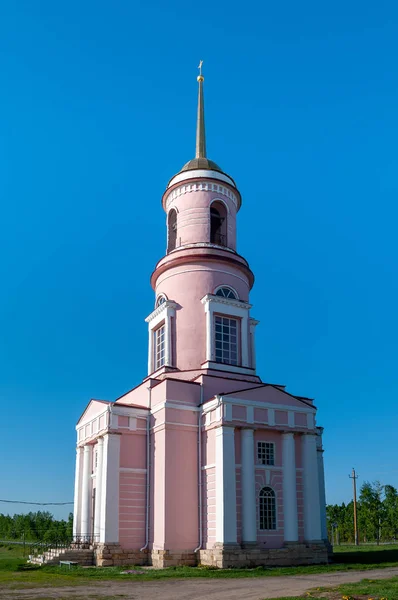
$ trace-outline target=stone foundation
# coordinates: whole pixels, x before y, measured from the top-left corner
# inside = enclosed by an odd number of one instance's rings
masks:
[[[151,563],[153,567],[158,568],[162,568],[174,566],[197,566],[197,556],[194,552],[190,551],[180,551],[158,550],[152,550],[151,555]]]
[[[98,543],[94,545],[94,559],[96,566],[104,567],[105,566],[141,565],[147,565],[150,553],[147,549],[143,551],[131,549],[122,549],[120,545],[116,543]]]
[[[211,549],[204,549],[199,551],[199,560],[200,564],[222,568],[233,568],[267,566],[290,566],[316,564],[323,564],[329,562],[329,554],[327,544],[322,541],[317,542],[299,543],[289,544],[281,548],[277,549],[242,548],[236,545],[223,545],[217,546]]]
[[[323,541],[303,543],[290,543],[279,549],[260,549],[254,546],[242,547],[238,545],[218,545],[210,549],[203,549],[196,553],[190,551],[148,550],[141,551],[130,549],[122,549],[119,544],[94,544],[94,561],[97,566],[151,565],[156,568],[162,568],[174,566],[194,566],[198,564],[222,568],[233,568],[267,566],[290,566],[328,563],[331,555],[328,543]]]

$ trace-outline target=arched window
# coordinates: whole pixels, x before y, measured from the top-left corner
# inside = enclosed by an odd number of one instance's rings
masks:
[[[236,294],[231,288],[227,287],[222,287],[217,290],[215,295],[218,296],[231,299],[238,299]]]
[[[168,241],[167,252],[173,251],[176,247],[177,235],[177,213],[175,209],[171,209],[168,214]]]
[[[259,499],[259,526],[260,530],[276,530],[276,500],[275,493],[273,489],[269,487],[264,487],[260,490]]]
[[[156,300],[155,308],[159,307],[159,306],[165,302],[166,302],[167,299],[165,295],[162,294],[158,296]]]
[[[210,210],[210,242],[219,245],[223,246],[227,246],[227,211],[225,205],[221,202],[216,201],[211,205]]]

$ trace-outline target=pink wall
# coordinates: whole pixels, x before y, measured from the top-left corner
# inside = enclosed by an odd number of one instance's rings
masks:
[[[146,469],[146,437],[145,432],[142,433],[138,431],[129,433],[125,432],[121,437],[120,456],[120,466],[124,468],[135,468]]]
[[[122,548],[140,549],[145,542],[145,517],[146,495],[146,473],[132,473],[120,472],[120,479],[119,510],[119,538]]]
[[[287,411],[280,411],[276,410],[275,413],[275,424],[278,425],[287,425],[288,423],[288,415]]]
[[[168,210],[173,208],[177,210],[177,246],[200,242],[210,242],[210,204],[216,199],[223,203],[227,211],[227,218],[228,230],[227,239],[228,247],[236,250],[236,207],[232,200],[221,193],[223,188],[228,188],[228,185],[220,184],[213,184],[217,191],[206,191],[202,189],[195,190],[195,187],[203,187],[199,184],[190,182],[184,185],[185,190],[194,190],[180,195],[175,198],[169,203]],[[177,184],[176,188],[181,188],[181,184]]]
[[[165,460],[166,464],[165,529],[165,537],[166,547],[171,550],[193,550],[198,544],[199,537],[198,530],[198,461],[197,450],[198,446],[197,429],[180,427],[173,427],[169,425],[166,430],[166,451]]]
[[[255,422],[264,424],[268,423],[268,410],[266,409],[255,408],[254,411],[254,420]]]
[[[307,415],[304,413],[295,413],[295,426],[297,427],[301,427],[306,428],[307,426]]]

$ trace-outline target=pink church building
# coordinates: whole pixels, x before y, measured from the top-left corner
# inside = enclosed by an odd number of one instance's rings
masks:
[[[234,179],[206,156],[203,89],[203,75],[199,75],[196,155],[169,182],[161,200],[167,217],[167,253],[157,264],[151,276],[155,305],[146,319],[148,327],[148,374],[138,386],[110,403],[92,399],[77,424],[77,445],[74,508],[74,534],[92,542],[97,565],[150,564],[158,567],[202,564],[220,567],[319,563],[328,561],[322,438],[322,428],[316,426],[316,410],[313,400],[287,391],[284,386],[264,383],[256,371],[255,334],[258,321],[251,315],[250,292],[255,279],[247,261],[236,251],[237,216],[243,200]]]

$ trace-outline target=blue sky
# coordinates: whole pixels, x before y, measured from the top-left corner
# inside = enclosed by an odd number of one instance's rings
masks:
[[[0,395],[3,415],[0,498],[44,502],[73,500],[75,424],[90,397],[113,399],[138,383],[146,375],[147,331],[144,319],[154,305],[148,276],[165,250],[165,217],[159,201],[168,181],[194,153],[197,63],[204,60],[208,155],[234,177],[244,197],[238,225],[238,248],[256,274],[252,315],[262,320],[257,330],[258,369],[264,381],[287,385],[288,391],[317,398],[318,422],[325,427],[327,501],[349,501],[351,492],[350,469],[355,465],[361,482],[376,479],[398,486],[396,461],[397,339],[397,264],[398,82],[396,64],[398,49],[398,9],[393,2],[227,2],[97,2],[3,1],[0,6],[0,116],[2,127],[0,146],[1,235],[0,240]],[[0,504],[0,511],[20,511],[25,507]],[[57,516],[67,515],[68,507],[53,510]]]

